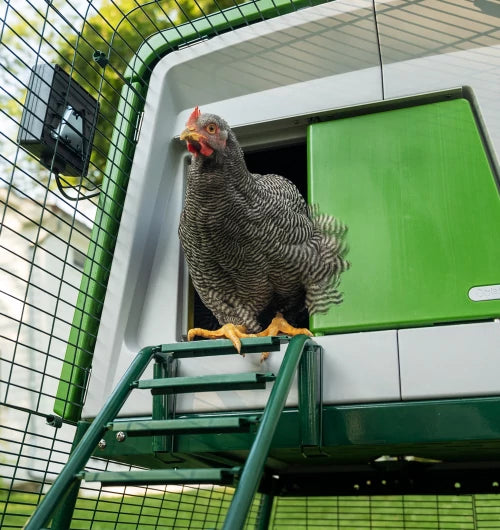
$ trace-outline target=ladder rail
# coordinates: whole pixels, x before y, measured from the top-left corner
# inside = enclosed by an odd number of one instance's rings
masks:
[[[82,477],[82,472],[111,421],[115,419],[131,392],[138,386],[137,382],[153,358],[160,359],[164,357],[163,353],[173,352],[181,357],[194,355],[192,350],[198,350],[203,355],[213,355],[229,353],[232,344],[228,341],[221,341],[217,347],[191,344],[190,349],[184,344],[149,346],[141,349],[100,411],[72,452],[65,466],[24,527],[28,530],[38,530],[46,526],[55,514],[57,508],[64,505],[68,492],[74,492]],[[298,368],[303,380],[317,377],[317,364],[316,345],[311,338],[305,335],[297,335],[290,340],[258,428],[225,520],[224,529],[229,530],[242,529],[260,481],[275,432]],[[317,403],[314,397],[315,391],[307,390],[307,381],[299,386],[299,410],[301,416],[312,416],[302,421],[301,430],[303,442],[307,445],[315,445],[320,443],[320,434],[315,424],[319,419]],[[252,351],[261,349],[263,339],[254,339],[244,344],[245,349]],[[273,338],[266,338],[269,346],[268,350],[272,351],[279,348],[279,343]],[[269,517],[272,503],[267,508]],[[163,395],[153,397],[164,399]],[[313,387],[318,389],[316,381]],[[68,513],[64,519],[70,518]]]
[[[120,381],[115,390],[110,396],[71,455],[60,473],[25,526],[25,530],[39,530],[48,524],[56,508],[63,500],[74,481],[78,480],[77,475],[84,468],[107,428],[107,424],[117,415],[133,388],[132,383],[141,376],[155,354],[160,351],[161,346],[149,346],[140,350]]]
[[[315,343],[311,338],[305,335],[296,335],[290,341],[263,414],[257,433],[244,466],[223,526],[223,530],[238,530],[243,528],[248,513],[259,484],[275,432],[282,412],[285,406],[290,389],[301,358],[306,347],[314,347]]]

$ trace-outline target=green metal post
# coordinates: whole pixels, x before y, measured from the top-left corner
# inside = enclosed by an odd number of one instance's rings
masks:
[[[159,351],[161,347],[146,347],[140,351],[101,410],[88,429],[81,441],[70,456],[67,463],[25,526],[25,530],[38,530],[46,526],[58,504],[65,502],[65,498],[75,480],[78,473],[82,471],[104,433],[108,422],[115,418],[132,389],[132,383],[141,376],[154,354]]]
[[[77,499],[81,481],[81,479],[74,479],[65,497],[64,502],[59,503],[52,522],[51,530],[64,530],[69,529]],[[73,452],[87,431],[91,424],[85,421],[81,421],[77,423],[77,428],[73,442],[71,451]]]
[[[240,480],[227,514],[223,529],[228,530],[237,530],[242,529],[262,474],[265,463],[278,422],[285,405],[288,394],[304,348],[307,343],[314,345],[310,337],[303,335],[297,335],[291,339],[262,417],[261,422],[241,475]]]
[[[146,89],[141,83],[132,83],[122,88],[107,161],[99,201],[88,250],[71,329],[53,411],[70,421],[80,419],[89,370],[92,362],[95,343],[106,292],[106,288],[128,183],[131,163],[135,147],[134,137],[138,115],[144,104]]]
[[[258,519],[256,527],[256,530],[268,530],[272,511],[274,496],[272,495],[263,494],[262,496],[261,503],[259,508]]]
[[[152,420],[163,420],[167,419],[167,400],[166,395],[153,395],[152,416]],[[167,439],[165,435],[162,434],[153,436],[153,453],[167,451]],[[164,379],[167,375],[166,364],[163,360],[157,359],[154,365],[153,374],[154,379]]]
[[[306,457],[308,448],[318,448],[322,445],[321,436],[321,358],[322,352],[320,346],[306,348],[299,363],[298,377],[299,413],[301,441],[301,445],[303,453]]]

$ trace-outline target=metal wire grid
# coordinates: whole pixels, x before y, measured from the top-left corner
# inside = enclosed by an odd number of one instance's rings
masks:
[[[488,530],[500,528],[500,511],[497,498],[492,495],[429,496],[331,497],[276,498],[271,522],[272,528],[277,530],[294,529],[298,530],[321,529],[344,530],[376,529],[393,530]]]
[[[2,118],[0,161],[0,375],[0,445],[2,453],[0,460],[0,528],[20,528],[67,459],[75,430],[74,422],[64,421],[59,429],[47,424],[68,343],[91,355],[99,320],[98,314],[80,308],[84,318],[94,320],[94,326],[77,326],[77,338],[68,338],[78,297],[83,294],[99,307],[103,300],[82,287],[82,279],[89,279],[89,267],[100,268],[102,275],[92,278],[104,292],[126,188],[126,178],[108,153],[111,146],[130,167],[134,152],[134,142],[113,143],[114,124],[135,130],[137,116],[144,104],[145,90],[152,68],[163,54],[184,45],[236,27],[223,9],[228,7],[240,13],[239,24],[247,24],[266,18],[255,1],[257,17],[246,19],[241,6],[233,0],[150,1],[142,4],[132,0],[90,1],[80,6],[66,1],[8,0],[0,7],[0,110]],[[57,194],[51,169],[43,169],[33,157],[16,142],[31,68],[43,64],[58,63],[99,101],[101,107],[88,178],[65,181],[75,189],[68,189],[78,200],[73,202]],[[276,499],[272,522],[273,528],[499,528],[500,510],[495,496],[465,496],[459,497],[336,498]],[[231,488],[97,488],[84,483],[71,528],[203,528],[220,526],[232,495]],[[81,201],[106,179],[98,201],[115,203],[115,214],[98,225],[109,241],[106,245],[91,237],[98,200]],[[126,79],[125,70],[140,45],[147,46],[153,58],[146,64],[137,61]],[[124,85],[136,95],[134,113],[125,116],[120,105]],[[88,469],[125,469],[122,465],[94,460]],[[155,32],[166,44],[161,54],[146,40]],[[247,521],[250,528],[257,523],[258,499]],[[212,22],[209,13],[220,13],[226,23],[222,27]],[[209,24],[209,32],[201,32],[195,21],[201,17]],[[165,28],[172,28],[177,38],[169,40]],[[186,25],[191,30],[189,39],[184,38]],[[94,253],[86,254],[92,240]],[[89,340],[82,347],[81,334]]]
[[[87,490],[87,497],[78,499],[72,522],[72,528],[97,528],[101,529],[124,528],[221,528],[233,494],[232,488],[213,486],[200,487],[196,486],[171,486],[164,488],[150,486],[142,488],[120,488],[95,490],[95,495],[91,497],[91,490]],[[257,517],[259,499],[256,499],[247,523],[247,528],[254,528]]]
[[[168,3],[151,1],[141,4],[129,0],[113,1],[101,6],[101,2],[88,2],[86,6],[78,8],[70,2],[38,2],[34,0],[5,3],[1,27],[2,47],[1,91],[2,113],[9,125],[0,135],[5,146],[0,155],[1,183],[8,191],[4,201],[2,222],[12,234],[17,234],[16,228],[9,226],[8,212],[23,216],[21,207],[14,206],[11,197],[19,196],[40,207],[41,215],[30,218],[41,233],[50,215],[69,226],[70,233],[65,255],[53,254],[54,259],[62,262],[63,272],[72,268],[67,256],[71,251],[87,254],[82,282],[62,280],[61,287],[75,287],[79,301],[73,320],[69,310],[65,318],[58,314],[53,322],[72,321],[72,333],[68,339],[66,330],[58,335],[47,331],[51,343],[58,339],[90,361],[95,341],[130,169],[135,147],[135,133],[138,117],[144,105],[147,83],[153,67],[162,55],[194,40],[234,29],[231,19],[221,10],[228,7],[238,12],[238,24],[247,24],[266,18],[256,2],[246,2],[255,6],[252,20],[247,19],[237,2],[232,0],[196,1]],[[97,184],[103,183],[98,203],[93,199],[94,209],[77,200],[75,204],[57,194],[54,184],[53,161],[49,170],[43,169],[16,141],[30,73],[35,66],[56,63],[100,101],[100,110],[88,177],[78,179],[63,178],[76,199],[89,194]],[[61,378],[69,387],[64,399],[69,406],[80,408],[89,374],[85,373],[79,378],[74,376],[77,371],[90,369],[71,356],[65,363],[66,371]],[[31,257],[25,257],[16,252],[13,259],[26,262],[27,272],[18,280],[36,288],[37,284],[31,278],[36,255],[46,250],[36,233],[27,243],[34,249]],[[19,336],[8,337],[14,350],[11,361],[13,366],[24,366],[16,354],[23,342]],[[76,221],[81,215],[86,228],[82,234],[87,243],[77,246],[70,238],[80,230]],[[161,55],[147,40],[153,33],[164,43]],[[147,50],[147,61],[138,58],[130,68],[130,60],[141,46]],[[63,356],[44,346],[40,354],[57,361]],[[27,292],[19,293],[17,300],[22,307],[28,307]],[[223,24],[212,22],[209,13],[217,13],[223,16]],[[7,315],[12,321],[28,325],[22,315]],[[204,33],[194,21],[200,19],[206,21]],[[53,213],[53,203],[65,212],[64,216]],[[51,293],[60,307],[62,299],[59,292]],[[42,369],[42,379],[47,372],[58,377],[57,371]],[[12,373],[6,380],[8,394],[13,379]],[[11,244],[4,244],[2,248],[12,255]],[[67,302],[76,309],[75,300],[71,298]],[[12,276],[11,266],[2,271]],[[93,224],[97,205],[98,222]],[[11,290],[3,295],[12,299]],[[290,0],[288,11],[296,5]]]
[[[218,528],[222,525],[233,494],[233,488],[214,486],[195,486],[101,487],[94,483],[82,483],[71,525],[72,529],[85,529],[180,528]],[[44,493],[66,462],[74,432],[73,426],[67,424],[49,434],[43,434],[44,419],[37,414],[16,410],[16,427],[3,426],[0,442],[5,448],[3,461],[1,465],[0,502],[3,506],[0,515],[0,528],[20,528],[40,501]],[[90,471],[128,471],[136,468],[104,460],[92,459],[86,469]],[[255,528],[261,496],[257,495],[247,521],[247,528]],[[14,474],[15,480],[8,482],[5,478]]]
[[[109,2],[90,1],[81,5],[67,1],[7,0],[0,7],[0,110],[2,118],[0,160],[0,448],[0,528],[20,528],[67,459],[75,431],[74,421],[64,421],[59,429],[45,421],[52,410],[66,350],[70,345],[91,356],[125,194],[127,179],[135,148],[133,134],[124,142],[116,142],[116,129],[135,131],[137,116],[144,105],[145,89],[152,68],[162,55],[192,40],[206,38],[193,21],[201,17],[208,21],[210,35],[234,29],[230,18],[223,13],[224,29],[212,24],[207,15],[229,7],[240,11],[239,23],[247,24],[264,18],[263,14],[247,21],[237,2],[228,0],[174,2],[117,0]],[[81,179],[64,178],[68,197],[61,197],[56,189],[53,163],[47,170],[17,141],[31,71],[40,64],[58,64],[100,102],[100,111],[88,175]],[[183,487],[173,491],[151,488],[116,491],[83,486],[73,524],[75,528],[202,528],[219,524],[232,494],[231,489]],[[151,46],[147,65],[139,61],[127,80],[124,76],[129,61],[152,33],[165,40],[162,54]],[[74,314],[82,295],[93,303],[94,312],[78,306],[83,324],[75,323]],[[124,113],[123,88],[134,93],[135,107],[131,113]],[[122,465],[93,461],[93,466],[124,470]],[[93,283],[101,289],[99,297],[89,290],[90,270]],[[171,42],[162,30],[172,27],[177,37]],[[191,29],[189,38],[177,28],[183,24]],[[114,207],[99,216],[104,201]],[[99,201],[94,192],[102,184]],[[78,386],[70,375],[65,382]],[[85,380],[77,390],[83,395]],[[108,156],[111,146],[114,150],[114,157]]]

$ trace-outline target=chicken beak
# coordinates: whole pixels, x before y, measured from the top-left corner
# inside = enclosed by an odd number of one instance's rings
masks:
[[[194,128],[187,127],[180,135],[180,139],[181,141],[188,140],[199,142],[201,137],[199,133],[196,132]]]
[[[180,135],[180,141],[186,141],[188,150],[190,152],[195,156],[201,154],[205,156],[210,156],[214,151],[206,142],[207,138],[203,135],[197,132],[195,126],[188,126]]]

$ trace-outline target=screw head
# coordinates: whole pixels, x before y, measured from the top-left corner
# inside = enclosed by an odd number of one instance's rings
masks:
[[[100,450],[104,450],[105,449],[107,445],[105,440],[103,439],[101,439],[98,443],[98,447]]]
[[[123,442],[126,438],[127,436],[125,432],[121,431],[118,431],[116,435],[116,440],[119,442]]]

